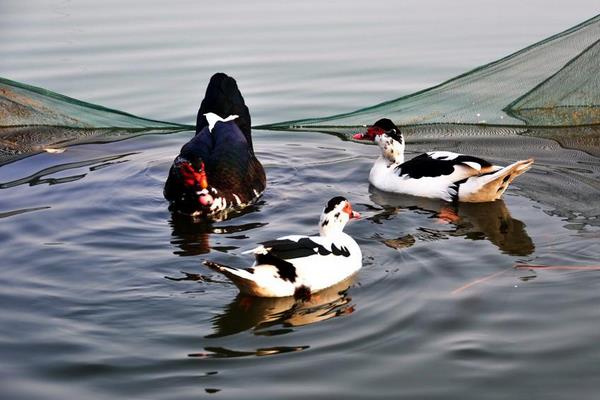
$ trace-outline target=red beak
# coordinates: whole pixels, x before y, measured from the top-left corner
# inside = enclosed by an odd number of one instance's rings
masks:
[[[384,130],[378,127],[369,127],[366,132],[354,134],[352,138],[356,140],[373,141],[377,135],[384,133]]]
[[[343,210],[345,212],[349,215],[349,219],[356,219],[360,218],[360,214],[352,209],[351,203],[347,202]]]

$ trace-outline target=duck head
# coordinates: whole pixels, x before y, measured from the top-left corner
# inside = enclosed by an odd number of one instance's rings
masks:
[[[360,214],[352,209],[350,202],[345,198],[340,195],[329,200],[321,215],[319,226],[321,236],[332,236],[341,233],[347,222],[351,219],[355,219],[360,218]]]
[[[372,126],[368,128],[366,132],[362,133],[358,133],[353,136],[353,139],[367,141],[373,141],[378,144],[382,152],[382,156],[390,162],[399,164],[404,162],[404,149],[405,145],[402,133],[398,127],[389,119],[384,118],[379,120]]]
[[[197,210],[199,214],[210,215],[214,201],[209,183],[203,160],[199,158],[188,160],[179,157],[174,163],[174,167],[180,177],[184,187],[183,196],[185,196],[185,202],[189,204],[190,208]]]

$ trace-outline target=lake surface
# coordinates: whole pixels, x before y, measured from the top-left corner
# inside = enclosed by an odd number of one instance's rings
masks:
[[[539,138],[481,135],[458,140],[430,131],[409,135],[408,150],[444,149],[474,153],[499,163],[535,154],[536,166],[513,183],[501,202],[453,207],[434,201],[387,195],[370,188],[366,180],[378,148],[318,133],[253,131],[255,148],[268,173],[268,188],[259,204],[232,219],[212,224],[197,224],[170,214],[161,191],[170,163],[193,132],[141,136],[117,142],[74,146],[59,154],[44,153],[0,166],[0,396],[4,399],[185,399],[210,397],[227,399],[366,398],[489,399],[595,399],[600,388],[600,271],[579,268],[600,266],[599,155],[561,147],[556,142]],[[371,5],[338,1],[289,4],[274,1],[244,2],[132,2],[8,1],[0,5],[0,76],[47,88],[63,94],[151,118],[192,124],[210,74],[220,70],[235,76],[250,108],[254,124],[325,115],[352,110],[416,91],[498,58],[596,15],[595,2],[571,2],[567,5],[509,1],[495,6],[469,1],[453,6],[440,1],[377,2]],[[314,234],[324,202],[339,193],[347,196],[364,217],[346,228],[362,247],[364,267],[355,279],[304,301],[239,298],[235,287],[201,265],[204,258],[240,267],[252,262],[243,252],[261,241],[292,233]],[[571,269],[513,268],[517,265],[575,267]]]

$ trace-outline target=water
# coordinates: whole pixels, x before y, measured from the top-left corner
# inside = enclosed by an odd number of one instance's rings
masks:
[[[442,398],[446,399],[595,398],[598,390],[598,309],[600,277],[597,271],[513,269],[513,265],[597,266],[600,253],[598,221],[598,157],[541,139],[485,138],[436,140],[434,133],[408,142],[411,152],[428,148],[465,149],[499,162],[534,150],[537,166],[516,181],[500,203],[449,208],[438,202],[386,195],[369,188],[366,182],[377,149],[325,134],[254,131],[255,148],[268,173],[268,188],[260,203],[235,219],[203,226],[170,215],[161,190],[172,158],[193,133],[142,136],[113,143],[76,145],[59,154],[38,154],[0,167],[0,260],[0,394],[7,399],[111,398],[182,399],[214,396],[222,398]],[[289,10],[276,2],[230,5],[183,3],[174,5],[71,2],[11,2],[2,4],[0,75],[148,117],[191,123],[209,76],[218,69],[235,75],[251,109],[254,124],[335,113],[371,104],[432,84],[503,55],[589,17],[596,11],[590,1],[549,8],[542,1],[493,7],[467,3],[453,9],[443,3],[378,3],[370,8],[345,2],[303,3]],[[362,247],[365,265],[356,278],[305,302],[238,298],[236,289],[200,264],[204,258],[242,267],[251,260],[241,253],[258,242],[290,233],[314,233],[324,201],[342,192],[365,217],[346,228]],[[431,30],[432,20],[450,33],[442,36]],[[218,35],[225,19],[230,28]]]

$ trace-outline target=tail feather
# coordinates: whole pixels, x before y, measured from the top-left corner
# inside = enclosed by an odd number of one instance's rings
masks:
[[[216,73],[211,78],[207,87],[205,96],[202,102],[197,115],[196,133],[200,132],[209,123],[204,115],[205,113],[213,113],[225,118],[231,115],[238,115],[238,119],[234,120],[246,137],[246,138],[252,150],[251,128],[251,117],[247,106],[234,78],[222,73]]]
[[[211,261],[206,260],[202,263],[208,267],[213,270],[222,274],[232,281],[241,291],[246,293],[251,292],[256,288],[256,284],[252,278],[252,274],[246,270],[228,266]]]
[[[534,161],[533,159],[518,161],[491,174],[476,176],[471,177],[465,182],[459,186],[459,191],[458,195],[460,201],[469,202],[484,202],[493,201],[499,199],[514,179],[530,169]]]

